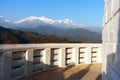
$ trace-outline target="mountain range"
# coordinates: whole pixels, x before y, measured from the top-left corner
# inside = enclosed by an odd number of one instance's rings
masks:
[[[7,28],[5,28],[1,26],[0,27],[0,44],[20,44],[35,43],[73,43],[77,41],[71,41],[66,39],[62,37],[58,37],[54,35],[41,35],[34,32],[29,32],[31,31],[24,32],[19,30]]]
[[[56,28],[72,29],[81,28],[89,30],[93,32],[97,32],[101,34],[102,30],[102,27],[98,26],[93,26],[89,25],[79,24],[76,23],[70,19],[55,20],[48,18],[44,16],[39,17],[33,16],[28,17],[18,20],[13,21],[6,19],[2,16],[0,16],[0,25],[8,28],[16,28],[14,27],[21,28],[38,28],[36,27],[45,25],[54,26]]]
[[[93,32],[86,29],[81,28],[71,29],[56,28],[52,26],[46,25],[42,26],[40,26],[36,28],[19,28],[19,30],[25,31],[29,31],[36,32],[40,34],[47,35],[52,34],[50,35],[55,35],[61,37],[63,37],[69,40],[78,41],[80,41],[86,43],[100,43],[101,41],[101,34],[97,33],[98,32]]]
[[[21,19],[17,21],[12,21],[4,19],[1,15],[0,20],[0,25],[4,26],[8,28],[12,28],[23,31],[31,31],[37,33],[41,35],[41,34],[44,35],[55,35],[61,37],[63,37],[71,41],[75,41],[87,43],[100,43],[101,41],[101,31],[100,27],[93,27],[80,24],[73,23],[75,22],[69,19],[59,20],[55,20],[44,17],[45,16],[39,17],[32,16],[22,19]]]

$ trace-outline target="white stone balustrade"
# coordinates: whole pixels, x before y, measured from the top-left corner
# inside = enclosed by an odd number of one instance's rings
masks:
[[[77,43],[71,44],[62,43],[60,44],[22,44],[4,45],[0,45],[0,80],[12,80],[20,78],[32,74],[43,71],[56,68],[59,67],[66,67],[72,65],[86,64],[95,63],[101,63],[101,44],[81,44]]]

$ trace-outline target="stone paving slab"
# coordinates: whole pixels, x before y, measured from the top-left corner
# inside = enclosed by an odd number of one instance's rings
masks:
[[[101,80],[101,72],[102,64],[96,63],[98,64],[82,64],[84,65],[71,66],[63,68],[55,69],[47,71],[37,73],[30,76],[19,79],[17,80]]]

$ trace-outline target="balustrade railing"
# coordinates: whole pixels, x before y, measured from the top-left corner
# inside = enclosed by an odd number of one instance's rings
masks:
[[[39,72],[43,71],[60,67],[65,67],[73,65],[85,64],[96,63],[101,63],[101,44],[77,44],[79,43],[69,44],[63,43],[61,44],[20,44],[4,45],[0,45],[0,80],[13,80],[26,76]]]

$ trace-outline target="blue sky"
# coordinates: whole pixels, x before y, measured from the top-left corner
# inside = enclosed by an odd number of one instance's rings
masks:
[[[0,16],[2,16],[7,19],[12,20],[16,20],[27,17],[32,16],[46,16],[47,18],[56,19],[65,19],[67,18],[72,20],[76,22],[77,23],[89,25],[102,26],[103,11],[104,5],[104,0],[0,0]]]

